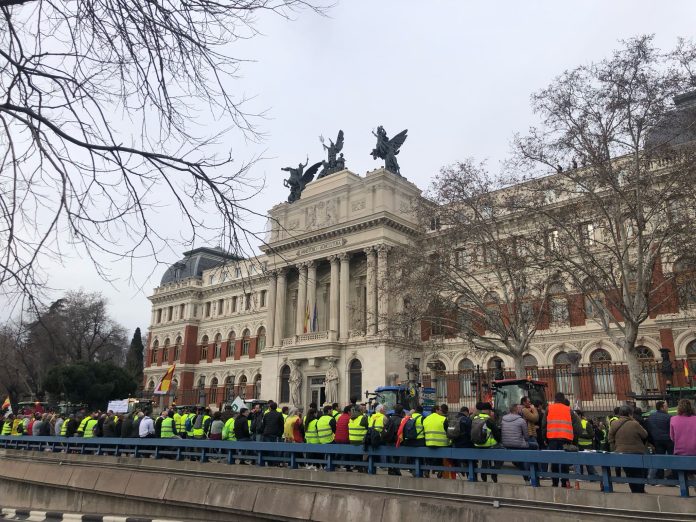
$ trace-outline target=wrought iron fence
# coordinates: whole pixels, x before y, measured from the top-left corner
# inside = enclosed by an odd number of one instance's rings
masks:
[[[526,367],[526,377],[547,383],[546,392],[547,400],[552,401],[556,392],[563,392],[573,405],[588,412],[601,413],[611,412],[614,408],[634,399],[628,367],[624,364],[608,363],[581,365],[575,373],[569,366],[539,367]],[[515,372],[503,369],[502,374],[493,369],[470,369],[453,372],[432,372],[424,378],[424,383],[435,388],[437,401],[448,404],[450,410],[464,406],[473,408],[478,401],[491,399],[490,383],[494,380],[502,378],[509,379],[515,378]],[[642,394],[656,397],[664,393],[667,380],[661,370],[661,365],[658,361],[650,360],[641,363]],[[654,400],[647,401],[649,407],[654,406]]]

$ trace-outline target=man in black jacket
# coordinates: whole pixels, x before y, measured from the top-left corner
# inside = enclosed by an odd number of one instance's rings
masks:
[[[674,444],[670,437],[670,417],[667,403],[663,401],[656,401],[656,411],[651,414],[644,423],[649,435],[649,440],[655,448],[655,454],[672,455],[674,448]],[[650,469],[648,479],[657,478],[661,479],[664,478],[664,470]]]
[[[248,424],[249,410],[246,408],[242,408],[234,423],[234,428],[235,436],[237,441],[250,441],[251,437]]]
[[[268,410],[263,413],[261,424],[261,433],[263,442],[280,442],[282,439],[284,428],[284,419],[282,413],[277,410],[277,404],[271,401],[268,405]]]

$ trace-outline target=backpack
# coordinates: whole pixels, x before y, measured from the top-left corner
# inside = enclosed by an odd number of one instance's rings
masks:
[[[400,425],[401,417],[395,417],[389,416],[385,421],[383,428],[382,435],[382,439],[385,443],[390,444],[395,443],[397,438],[397,433]]]
[[[471,437],[471,441],[475,444],[485,444],[488,440],[490,436],[490,430],[487,425],[487,419],[480,417],[475,417],[472,421]]]
[[[417,440],[419,433],[418,427],[417,429],[416,419],[410,417],[406,422],[403,431],[403,440]]]
[[[374,449],[378,448],[382,443],[382,436],[380,432],[373,427],[369,427],[367,430],[364,441],[364,449],[366,450],[370,447]]]
[[[448,427],[446,432],[448,439],[452,439],[452,440],[460,438],[461,432],[460,420],[456,418],[456,421],[448,423]]]
[[[185,424],[185,431],[187,432],[191,432],[193,429],[192,417],[190,415],[186,417]]]

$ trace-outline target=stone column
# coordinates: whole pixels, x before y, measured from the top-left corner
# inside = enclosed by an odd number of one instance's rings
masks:
[[[268,278],[268,293],[266,306],[267,310],[266,330],[266,336],[267,342],[271,347],[275,346],[275,325],[277,282],[277,271],[271,271]]]
[[[377,266],[376,251],[374,247],[369,247],[364,250],[367,256],[367,279],[366,283],[367,289],[367,308],[366,312],[367,326],[367,335],[376,335],[377,329]]]
[[[307,329],[308,333],[314,331],[312,325],[314,314],[314,309],[316,301],[316,279],[317,267],[315,261],[309,261],[307,264],[307,299],[309,314],[309,321]]]
[[[273,345],[280,348],[282,344],[285,317],[287,290],[287,272],[284,268],[277,271],[277,285],[275,309],[275,317],[274,338]]]
[[[299,279],[298,294],[296,316],[296,323],[295,334],[299,335],[303,334],[303,328],[306,304],[307,286],[307,264],[301,263],[297,265],[299,269]]]
[[[378,328],[379,332],[384,333],[388,332],[389,310],[389,297],[387,271],[387,258],[389,247],[382,244],[377,247],[377,253],[378,263],[377,274],[378,278],[377,282],[378,304]]]
[[[338,335],[339,311],[339,273],[340,269],[339,264],[339,258],[336,254],[328,258],[331,266],[330,279],[329,308],[329,331],[334,335]]]
[[[339,301],[339,338],[347,341],[349,328],[349,292],[350,270],[350,255],[347,253],[343,253],[338,256],[340,263],[340,278]],[[332,286],[333,284],[333,264],[332,266]]]

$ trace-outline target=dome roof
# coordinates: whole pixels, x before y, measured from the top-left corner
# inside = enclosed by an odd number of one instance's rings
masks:
[[[212,248],[202,247],[184,253],[184,258],[170,266],[163,276],[160,283],[161,285],[185,279],[191,277],[201,277],[204,271],[224,264],[230,261],[238,261],[243,259],[238,256],[226,252],[219,248]]]

